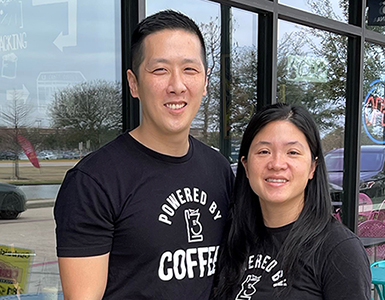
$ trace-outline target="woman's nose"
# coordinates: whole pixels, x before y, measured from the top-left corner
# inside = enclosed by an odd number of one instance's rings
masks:
[[[276,170],[284,169],[287,167],[287,163],[284,155],[280,154],[273,154],[270,159],[269,163],[268,164],[268,168]]]

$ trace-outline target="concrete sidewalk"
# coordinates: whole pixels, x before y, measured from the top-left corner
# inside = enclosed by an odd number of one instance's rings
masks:
[[[37,208],[48,207],[53,207],[56,199],[28,199],[26,205],[27,209]]]

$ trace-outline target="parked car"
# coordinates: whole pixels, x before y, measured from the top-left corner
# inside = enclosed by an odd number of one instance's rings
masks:
[[[58,159],[57,155],[55,154],[51,151],[47,150],[44,150],[40,152],[37,155],[38,159],[43,160],[53,160]]]
[[[364,193],[372,199],[373,203],[381,203],[385,198],[385,147],[380,145],[362,145],[361,148],[360,175],[360,184],[359,189],[360,193]],[[326,166],[328,171],[330,186],[331,184],[331,195],[333,201],[341,201],[342,186],[343,178],[343,148],[339,148],[331,151],[326,154],[325,157]]]
[[[23,191],[19,188],[17,186],[6,183],[0,183],[0,218],[7,219],[16,219],[20,214],[22,212],[26,210],[26,197]]]
[[[12,160],[16,159],[16,154],[14,152],[10,151],[0,151],[0,160]]]

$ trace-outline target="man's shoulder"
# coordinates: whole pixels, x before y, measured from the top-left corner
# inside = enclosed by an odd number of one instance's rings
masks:
[[[79,161],[79,163],[75,166],[77,170],[78,169],[85,169],[102,168],[108,166],[119,164],[124,164],[126,160],[130,158],[130,155],[128,155],[130,147],[129,145],[129,141],[124,135],[126,134],[120,134],[115,138],[98,149],[90,153]]]
[[[212,146],[209,146],[206,144],[191,136],[190,135],[190,139],[194,144],[194,146],[197,151],[198,154],[201,155],[205,155],[211,158],[216,159],[222,162],[222,163],[229,164],[229,163],[226,159],[222,153],[220,153],[220,150]]]

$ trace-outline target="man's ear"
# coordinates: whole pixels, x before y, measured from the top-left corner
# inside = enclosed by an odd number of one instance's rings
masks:
[[[211,71],[211,70],[212,69],[208,68],[206,73],[205,80],[205,84],[204,89],[203,96],[206,96],[207,95],[207,91],[208,81],[209,75]]]
[[[129,84],[130,90],[132,97],[137,98],[139,98],[138,91],[138,82],[136,77],[134,73],[133,73],[131,69],[127,70],[127,79]]]

